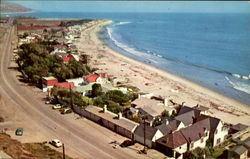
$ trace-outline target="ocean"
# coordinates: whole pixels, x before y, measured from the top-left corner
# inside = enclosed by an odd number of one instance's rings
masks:
[[[187,79],[246,104],[250,105],[250,14],[236,13],[144,13],[52,13],[35,12],[33,13],[27,13],[23,15],[45,18],[77,18],[100,19],[112,19],[113,23],[103,28],[99,33],[99,35],[109,47],[125,55],[142,62],[149,64]]]

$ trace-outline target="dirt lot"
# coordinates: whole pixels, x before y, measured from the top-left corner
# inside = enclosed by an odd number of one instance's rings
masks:
[[[62,157],[62,153],[55,150],[51,148],[45,143],[27,143],[23,144],[16,140],[12,139],[11,138],[10,136],[4,133],[0,133],[0,150],[2,150],[9,155],[14,158],[23,159],[39,159],[50,158],[61,159]],[[70,157],[66,156],[66,159],[71,159]]]

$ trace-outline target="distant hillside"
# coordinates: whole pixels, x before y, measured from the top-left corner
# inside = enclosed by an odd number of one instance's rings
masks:
[[[17,4],[2,2],[0,8],[1,13],[14,13],[25,12],[29,12],[33,10],[28,8],[27,8],[21,5]]]

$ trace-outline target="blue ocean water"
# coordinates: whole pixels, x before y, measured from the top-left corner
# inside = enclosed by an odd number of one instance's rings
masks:
[[[188,79],[208,88],[247,104],[250,105],[250,18],[250,14],[232,13],[140,13],[48,13],[36,12],[27,14],[28,15],[45,18],[83,18],[106,19],[110,19],[115,22],[103,28],[99,35],[112,49],[116,50],[125,55],[135,59],[162,69]]]

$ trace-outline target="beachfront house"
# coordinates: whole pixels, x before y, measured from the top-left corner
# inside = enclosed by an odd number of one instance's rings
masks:
[[[170,116],[176,112],[176,110],[175,108],[166,106],[162,101],[150,99],[149,98],[139,97],[131,103],[132,107],[133,107],[139,110],[139,112],[142,116],[146,116],[148,118],[146,119],[149,124],[150,125],[152,126],[155,119],[156,119],[161,116],[162,112],[166,111]]]
[[[162,132],[159,129],[146,125],[147,124],[143,125],[145,124],[140,124],[136,129],[134,133],[134,140],[142,144],[144,144],[144,137],[145,139],[145,145],[150,148],[154,147],[155,141],[163,136]],[[145,137],[144,135],[145,133]]]
[[[185,106],[182,106],[178,114],[175,118],[175,120],[182,121],[185,126],[186,127],[190,126],[198,122],[198,123],[204,120],[202,123],[205,128],[209,131],[211,132],[210,135],[211,141],[212,139],[213,145],[214,147],[222,143],[226,138],[228,134],[229,130],[227,127],[220,119],[208,116],[201,113],[202,111],[197,109]]]
[[[227,137],[229,132],[229,130],[228,126],[224,124],[224,122],[217,118],[205,115],[201,115],[197,118],[197,122],[203,122],[206,129],[210,131],[210,138],[212,141],[213,147],[214,147],[224,142],[224,141]]]
[[[43,77],[42,80],[42,90],[43,92],[47,92],[49,90],[54,87],[54,85],[58,83],[58,81],[55,77],[51,76],[49,77]]]
[[[228,150],[228,159],[247,159],[248,157],[248,149],[242,145],[237,145],[239,146],[234,146],[234,147]]]
[[[232,136],[232,138],[237,138],[246,133],[249,131],[250,131],[250,127],[246,125],[239,123],[238,124],[232,125],[230,128],[229,132]]]
[[[95,74],[88,75],[83,77],[85,85],[86,84],[93,83],[97,83],[102,84],[107,83],[107,79],[105,78],[107,78],[107,74],[106,73],[102,73],[98,74],[99,73],[93,73]]]

